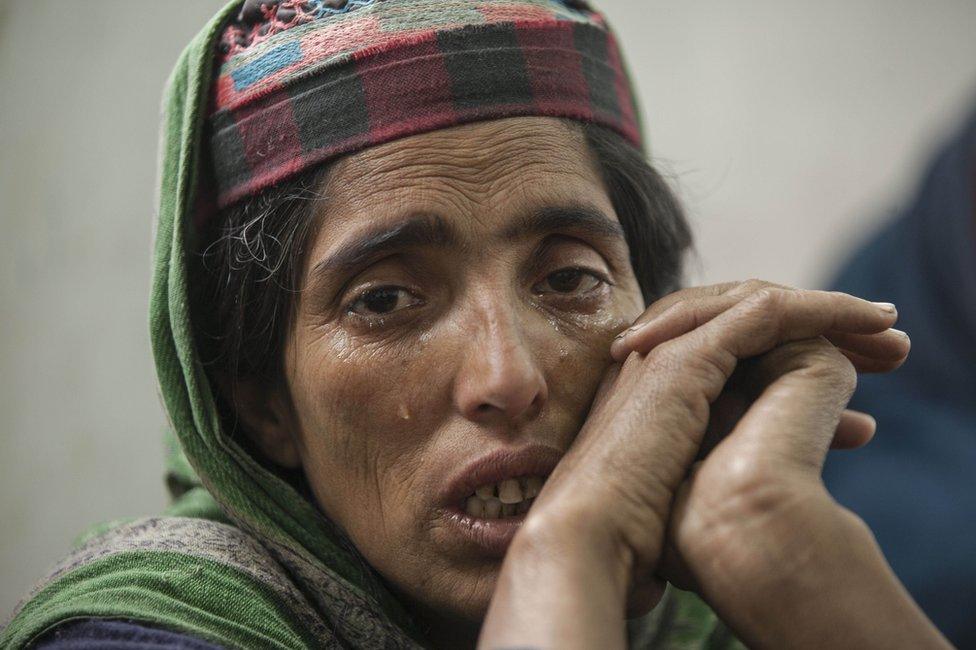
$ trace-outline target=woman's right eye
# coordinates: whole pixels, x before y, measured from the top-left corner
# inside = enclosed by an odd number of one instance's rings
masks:
[[[349,307],[348,312],[367,318],[388,315],[400,310],[421,303],[420,299],[415,296],[403,287],[395,286],[383,286],[362,291]]]

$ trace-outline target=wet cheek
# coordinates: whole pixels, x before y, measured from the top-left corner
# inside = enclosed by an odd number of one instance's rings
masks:
[[[553,338],[545,347],[556,350],[549,359],[550,393],[562,401],[580,419],[586,411],[604,374],[612,363],[609,353],[609,347],[616,334],[632,322],[630,310],[617,308],[602,310],[594,314],[576,316],[553,328]]]
[[[610,360],[602,349],[608,345],[601,341],[591,342],[573,342],[573,344],[563,344],[551,365],[549,373],[550,398],[557,404],[562,403],[574,419],[581,419],[587,408],[595,392],[601,378],[609,365]]]
[[[306,366],[304,404],[300,405],[303,437],[311,462],[305,465],[327,509],[336,514],[338,509],[352,516],[368,511],[381,518],[389,525],[397,515],[388,508],[389,503],[408,503],[415,478],[414,473],[430,432],[436,430],[437,407],[428,381],[419,387],[418,377],[433,377],[436,368],[422,355],[360,346],[340,358],[328,354],[328,360]],[[358,528],[360,524],[346,520],[349,529]],[[345,494],[340,501],[332,495]]]

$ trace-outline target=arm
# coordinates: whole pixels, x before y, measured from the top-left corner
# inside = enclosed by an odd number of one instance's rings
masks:
[[[479,646],[492,648],[626,648],[623,619],[630,569],[624,557],[610,539],[598,540],[589,527],[583,526],[574,531],[565,529],[562,523],[536,520],[527,523],[515,538],[507,554],[482,632]]]
[[[867,526],[856,516],[837,505],[826,492],[786,496],[790,491],[786,490],[769,501],[759,493],[743,495],[736,516],[753,523],[735,533],[738,539],[713,560],[701,581],[706,599],[750,648],[947,648],[951,647],[908,594],[889,567]]]

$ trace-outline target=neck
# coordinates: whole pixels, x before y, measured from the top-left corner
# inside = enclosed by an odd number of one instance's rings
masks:
[[[404,593],[394,590],[397,596],[405,606],[410,616],[416,621],[417,627],[431,647],[441,650],[460,650],[475,649],[483,621],[483,617],[474,620],[453,614],[447,614],[443,611],[439,611],[411,599]]]
[[[445,620],[431,621],[424,620],[423,624],[427,638],[434,648],[441,650],[454,649],[472,649],[476,647],[481,625],[468,622],[449,621]]]

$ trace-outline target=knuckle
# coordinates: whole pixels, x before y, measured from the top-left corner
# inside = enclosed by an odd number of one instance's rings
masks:
[[[729,536],[738,537],[737,531],[745,521],[763,521],[788,511],[792,502],[793,487],[790,478],[784,475],[781,465],[768,460],[751,457],[736,456],[725,460],[716,471],[721,471],[723,482],[721,494],[705,494],[706,503],[698,510],[703,513],[699,522],[698,538],[716,544],[714,551],[723,552],[724,542]]]
[[[849,396],[853,394],[857,385],[857,372],[853,364],[838,348],[821,337],[820,339],[813,339],[814,343],[807,343],[808,349],[805,353],[807,368],[807,373],[826,384],[836,387],[840,392]]]
[[[795,304],[804,298],[806,291],[788,287],[766,286],[759,289],[743,301],[746,305],[745,310],[761,317],[767,328],[775,332],[778,338],[783,338],[786,330],[791,308],[795,308]]]
[[[663,392],[667,394],[669,399],[675,399],[686,406],[686,410],[705,425],[708,419],[710,402],[716,398],[737,364],[734,356],[704,345],[690,348],[680,340],[671,340],[654,348],[644,359],[645,371],[663,377]]]
[[[758,310],[764,312],[770,312],[778,309],[781,307],[785,297],[783,290],[769,286],[765,286],[754,291],[745,301],[753,310]]]
[[[749,463],[740,458],[736,458],[725,467],[728,495],[735,497],[732,501],[737,506],[759,503],[764,499],[768,489],[773,484],[774,470],[758,459],[751,459]]]
[[[676,347],[674,340],[669,340],[653,348],[646,356],[644,360],[644,366],[653,372],[671,374],[678,371],[679,363]]]
[[[771,284],[772,283],[756,278],[751,278],[741,282],[735,283],[728,293],[732,295],[749,295]]]
[[[762,332],[762,336],[767,346],[772,344],[782,339],[784,330],[783,309],[784,296],[781,290],[770,287],[763,287],[752,294],[743,301],[744,314],[753,320],[758,332]]]

